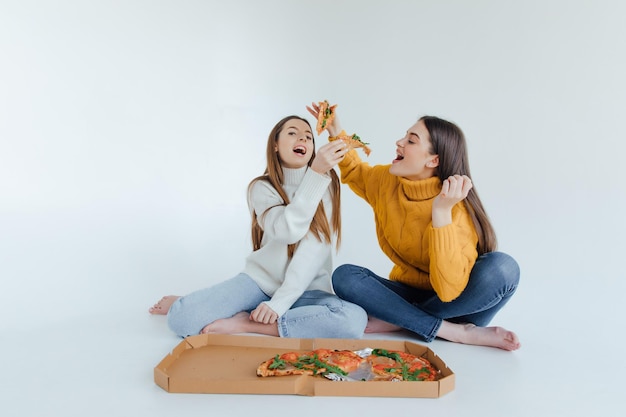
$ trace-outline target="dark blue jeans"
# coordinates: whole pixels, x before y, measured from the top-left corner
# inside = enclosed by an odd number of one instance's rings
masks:
[[[519,282],[520,270],[516,261],[507,254],[500,252],[491,252],[482,255],[477,260],[471,272],[467,286],[460,296],[450,302],[442,302],[433,290],[422,290],[378,276],[366,268],[353,265],[342,265],[335,270],[332,277],[333,288],[340,298],[363,307],[369,315],[409,330],[419,335],[427,342],[433,341],[443,320],[456,323],[472,323],[478,326],[486,326],[500,309],[505,305],[516,290]]]

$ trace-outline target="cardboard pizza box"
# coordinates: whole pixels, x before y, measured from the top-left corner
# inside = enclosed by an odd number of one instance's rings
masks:
[[[437,355],[427,347],[413,342],[401,340],[353,339],[303,339],[256,336],[207,334],[187,337],[154,368],[154,382],[167,392],[176,393],[262,394],[285,394],[315,396],[405,397],[437,398],[453,390],[455,385],[455,375]],[[371,381],[334,381],[320,376],[298,375],[275,377],[258,377],[255,370],[262,362],[279,354],[291,351],[310,351],[319,348],[357,350],[368,348],[378,348],[399,350],[422,356],[430,361],[441,373],[441,378],[435,381],[409,381],[393,382]]]

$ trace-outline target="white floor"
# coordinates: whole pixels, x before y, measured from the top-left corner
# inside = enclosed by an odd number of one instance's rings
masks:
[[[411,409],[411,415],[504,416],[548,416],[623,415],[625,404],[623,389],[624,362],[621,349],[609,340],[585,342],[585,335],[573,326],[557,328],[555,338],[549,335],[549,326],[539,327],[526,320],[505,311],[499,317],[515,327],[524,343],[523,349],[512,353],[489,348],[460,345],[438,340],[429,345],[451,368],[457,375],[455,391],[436,399],[317,397],[252,395],[169,394],[153,382],[153,367],[181,341],[170,333],[162,316],[150,316],[143,307],[134,310],[111,306],[108,311],[98,315],[87,315],[44,327],[3,333],[1,343],[4,363],[0,395],[3,416],[147,416],[185,416],[230,415],[235,416],[296,415],[300,417],[327,415],[402,415]],[[396,333],[377,336],[383,338],[411,338],[409,334]]]
[[[0,359],[0,415],[4,417],[246,416],[287,415],[298,417],[389,416],[626,416],[626,351],[623,347],[626,236],[623,128],[626,62],[624,52],[626,1],[389,1],[335,0],[330,11],[305,1],[154,1],[0,0]],[[168,330],[163,317],[150,316],[146,309],[167,292],[184,293],[234,276],[250,248],[249,220],[244,191],[250,179],[262,172],[265,136],[273,122],[287,114],[305,114],[305,104],[326,98],[340,104],[342,123],[373,141],[372,163],[386,163],[394,156],[395,142],[419,114],[436,114],[458,122],[469,137],[473,177],[498,233],[500,248],[517,258],[523,271],[519,291],[493,323],[517,331],[524,346],[514,353],[437,341],[429,345],[456,373],[456,389],[442,398],[428,399],[168,394],[153,382],[153,367],[181,341]],[[390,268],[375,239],[371,210],[343,186],[343,244],[337,265],[348,262],[366,266],[383,276]],[[332,44],[320,55],[317,34],[331,34]],[[381,337],[412,337],[405,333]]]

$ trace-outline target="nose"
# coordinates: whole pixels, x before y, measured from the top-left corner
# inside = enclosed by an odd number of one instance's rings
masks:
[[[396,141],[396,145],[399,147],[402,147],[403,145],[403,139],[405,138],[402,138]]]

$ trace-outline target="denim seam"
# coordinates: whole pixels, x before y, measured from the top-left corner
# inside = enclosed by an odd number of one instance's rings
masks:
[[[507,297],[511,296],[515,291],[517,286],[513,286],[513,288],[506,291],[502,295],[498,294],[494,299],[486,303],[485,304],[485,305],[481,307],[477,307],[475,311],[465,314],[466,315],[474,314],[482,312],[494,307],[500,303],[501,301]]]
[[[311,316],[303,317],[299,317],[296,319],[286,319],[283,315],[279,319],[279,325],[278,327],[280,337],[290,337],[288,331],[288,324],[293,324],[305,322],[314,319],[318,319],[321,317],[328,318],[326,317],[331,317],[334,315],[333,311],[329,309],[329,311],[325,313],[322,313]]]
[[[428,342],[432,342],[436,336],[443,322],[443,319],[438,318],[436,324],[428,335],[425,335],[425,341]]]

